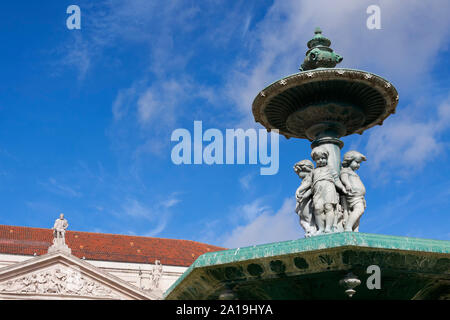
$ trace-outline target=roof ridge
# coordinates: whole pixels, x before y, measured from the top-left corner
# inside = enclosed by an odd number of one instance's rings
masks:
[[[167,238],[155,237],[144,236],[134,235],[119,234],[113,233],[105,233],[95,232],[85,231],[71,230],[67,230],[68,233],[81,233],[85,234],[102,235],[118,236],[123,237],[132,237],[136,238],[155,239],[165,240],[176,241],[184,241],[213,247],[222,249],[226,249],[226,248],[202,242],[192,240],[182,239]],[[5,227],[23,228],[26,229],[35,229],[44,231],[45,230],[51,231],[53,229],[49,228],[31,227],[24,226],[20,226],[6,225],[0,224],[0,228]]]

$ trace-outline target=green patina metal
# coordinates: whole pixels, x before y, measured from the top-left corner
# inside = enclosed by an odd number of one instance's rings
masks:
[[[333,52],[334,51],[330,48],[331,42],[328,38],[324,37],[320,28],[315,28],[315,35],[307,44],[309,49],[306,53],[306,56],[303,63],[300,68],[300,71],[305,71],[318,68],[332,68],[334,67],[343,60],[343,57]]]
[[[351,270],[363,283],[356,288],[357,294],[351,299],[417,299],[448,298],[450,293],[450,241],[434,240],[348,232],[343,232],[302,239],[208,253],[201,255],[165,294],[165,299],[217,299],[223,291],[232,290],[238,299],[348,299],[339,281]],[[381,270],[382,288],[378,290],[369,290],[365,284],[368,275],[365,270],[371,265],[378,265]]]

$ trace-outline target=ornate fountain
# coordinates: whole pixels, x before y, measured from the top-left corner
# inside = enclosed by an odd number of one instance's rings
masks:
[[[397,91],[391,83],[379,76],[365,71],[334,67],[344,59],[330,48],[331,41],[322,35],[322,31],[317,27],[314,37],[307,43],[308,49],[299,73],[288,76],[271,84],[260,92],[254,100],[252,109],[255,120],[264,126],[269,131],[275,129],[288,139],[292,137],[310,140],[312,151],[311,155],[316,164],[316,169],[310,160],[304,160],[295,164],[294,170],[303,180],[296,194],[297,202],[297,213],[300,217],[300,223],[305,230],[305,236],[310,236],[325,233],[345,231],[358,231],[359,220],[365,208],[365,188],[355,171],[366,157],[357,151],[349,151],[341,163],[341,150],[344,144],[340,138],[356,133],[361,134],[366,130],[376,125],[381,125],[388,116],[394,113],[399,99]]]
[[[206,299],[253,300],[286,299],[314,300],[347,299],[377,300],[420,299],[448,299],[450,248],[450,241],[411,238],[358,232],[359,220],[365,209],[365,188],[356,172],[366,157],[358,151],[346,151],[341,162],[342,137],[355,133],[361,134],[366,130],[381,123],[396,110],[398,99],[397,91],[388,81],[376,75],[363,71],[334,67],[343,59],[330,48],[331,42],[322,35],[320,29],[316,29],[314,38],[308,42],[308,50],[300,72],[277,81],[260,92],[253,102],[253,112],[255,119],[269,130],[275,129],[288,138],[292,137],[311,140],[311,155],[316,164],[307,159],[297,162],[293,168],[302,180],[296,193],[297,205],[296,210],[307,238],[252,246],[204,254],[198,258],[186,272],[165,294],[165,299],[198,300]]]

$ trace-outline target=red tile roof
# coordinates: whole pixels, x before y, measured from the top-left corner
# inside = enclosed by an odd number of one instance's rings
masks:
[[[135,236],[109,234],[73,231],[66,231],[66,242],[72,251],[72,254],[79,258],[85,257],[88,260],[94,260],[141,263],[154,263],[155,260],[160,260],[163,265],[184,266],[190,266],[202,253],[224,250],[224,248],[188,240],[169,239]],[[27,255],[41,255],[47,253],[48,247],[52,244],[53,236],[53,230],[47,229],[13,226],[0,225],[0,253]]]

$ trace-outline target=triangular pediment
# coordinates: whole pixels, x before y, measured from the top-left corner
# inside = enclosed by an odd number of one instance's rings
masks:
[[[126,300],[158,299],[158,297],[150,293],[145,292],[134,286],[72,255],[61,252],[54,252],[34,258],[0,269],[0,299],[103,299]]]

